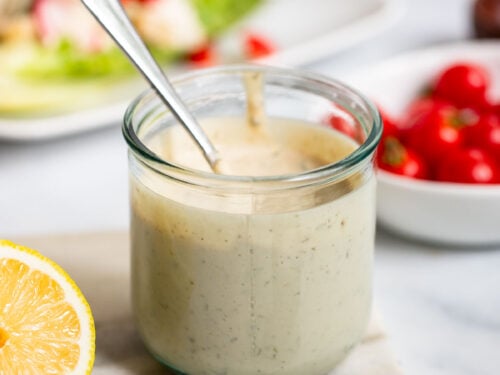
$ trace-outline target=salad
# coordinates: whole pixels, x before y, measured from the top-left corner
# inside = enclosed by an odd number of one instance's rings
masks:
[[[0,116],[48,113],[114,99],[113,95],[127,87],[135,70],[132,65],[78,0],[0,0],[0,90]],[[213,63],[214,55],[209,46],[235,23],[243,18],[264,0],[120,0],[136,28],[160,64],[167,65],[176,61],[187,61],[196,66]],[[263,42],[252,37],[246,44],[253,49]],[[271,50],[265,43],[256,52]]]

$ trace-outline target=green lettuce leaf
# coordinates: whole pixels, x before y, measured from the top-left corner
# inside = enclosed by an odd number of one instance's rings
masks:
[[[62,41],[57,48],[50,49],[39,47],[36,51],[35,58],[20,68],[17,72],[18,77],[25,79],[46,80],[62,80],[75,79],[98,78],[104,77],[113,78],[119,78],[128,76],[135,72],[134,67],[120,50],[116,46],[104,52],[90,54],[82,52],[68,41]],[[152,52],[161,64],[167,64],[179,58],[181,53],[176,51],[158,50],[153,49]]]
[[[239,20],[245,16],[264,0],[191,0],[197,11],[202,22],[206,29],[209,36],[213,37],[218,35]]]

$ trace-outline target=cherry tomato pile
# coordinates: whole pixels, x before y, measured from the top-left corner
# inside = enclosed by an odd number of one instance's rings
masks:
[[[492,184],[500,183],[500,103],[494,103],[490,97],[491,87],[491,78],[489,72],[482,66],[476,63],[460,62],[444,67],[430,84],[426,94],[418,97],[413,100],[400,118],[395,119],[380,108],[384,126],[382,139],[377,152],[377,163],[380,168],[390,172],[414,178],[448,182]]]

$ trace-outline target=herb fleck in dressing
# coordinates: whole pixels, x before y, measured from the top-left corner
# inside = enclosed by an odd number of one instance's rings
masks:
[[[194,187],[172,181],[166,185],[163,177],[149,170],[139,175],[131,174],[132,230],[132,272],[133,298],[139,329],[152,352],[173,367],[191,375],[305,375],[321,375],[327,373],[361,337],[369,317],[371,294],[371,266],[373,253],[375,185],[373,175],[355,176],[322,189],[283,190],[270,211],[263,211],[254,196],[237,203],[222,195],[202,193]],[[271,118],[266,120],[265,132],[259,127],[249,127],[244,119],[206,119],[202,124],[224,159],[226,174],[260,176],[303,172],[342,159],[357,147],[353,142],[332,130],[302,122]],[[182,130],[174,129],[157,136],[148,146],[167,160],[196,169],[209,170],[203,158]],[[307,201],[306,208],[294,208],[297,201]]]

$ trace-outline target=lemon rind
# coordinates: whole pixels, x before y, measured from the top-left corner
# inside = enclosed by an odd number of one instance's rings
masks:
[[[67,300],[76,308],[75,301],[85,311],[85,315],[79,314],[79,319],[85,319],[82,325],[89,329],[82,332],[82,338],[80,342],[88,341],[90,345],[86,354],[84,354],[88,359],[81,357],[73,373],[78,375],[82,374],[80,368],[86,367],[85,374],[91,374],[95,359],[95,323],[90,306],[84,295],[76,283],[65,270],[54,261],[35,250],[4,239],[0,239],[0,259],[5,257],[15,259],[23,262],[32,268],[44,272],[55,280],[62,286],[65,292]],[[88,334],[87,340],[83,335]],[[11,250],[17,250],[21,252],[15,252]],[[76,311],[82,311],[78,307]],[[33,264],[32,260],[37,262]]]

